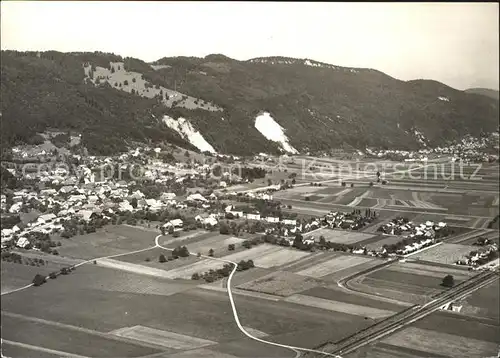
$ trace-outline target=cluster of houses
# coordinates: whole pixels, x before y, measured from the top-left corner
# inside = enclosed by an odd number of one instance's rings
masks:
[[[498,150],[499,132],[494,132],[485,137],[478,138],[468,135],[463,138],[459,142],[452,145],[421,149],[417,151],[397,150],[386,149],[382,150],[367,148],[366,153],[371,156],[383,159],[384,158],[400,160],[407,162],[427,162],[429,155],[443,155],[451,157],[453,161],[480,162],[487,162],[498,161],[499,157],[498,154],[489,153],[484,149],[491,148]]]
[[[493,260],[498,258],[498,246],[494,243],[487,246],[480,247],[480,248],[470,253],[465,258],[457,260],[456,263],[458,265],[465,265],[469,266],[474,267],[482,266],[487,264]]]
[[[377,214],[375,212],[366,210],[364,214],[366,215],[361,215],[361,211],[356,212],[356,211],[349,213],[332,211],[324,216],[323,221],[328,227],[333,228],[337,228],[353,230],[358,230],[374,220]]]

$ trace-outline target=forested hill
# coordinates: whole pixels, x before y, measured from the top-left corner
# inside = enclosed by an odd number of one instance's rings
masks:
[[[34,134],[52,128],[82,133],[82,142],[91,153],[104,154],[119,152],[135,142],[167,142],[186,147],[241,155],[261,152],[298,151],[313,151],[346,146],[357,148],[374,147],[408,149],[440,145],[468,134],[477,136],[498,129],[498,101],[483,95],[456,90],[438,82],[426,80],[400,81],[373,69],[348,68],[307,60],[279,57],[259,58],[246,61],[237,61],[222,55],[211,55],[204,58],[183,57],[163,58],[151,64],[136,59],[101,53],[18,52],[1,51],[2,145],[7,146],[29,141]],[[256,128],[256,118],[260,118],[260,125]]]

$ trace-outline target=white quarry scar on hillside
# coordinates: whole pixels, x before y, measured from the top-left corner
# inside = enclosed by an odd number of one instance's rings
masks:
[[[288,143],[289,139],[284,133],[283,129],[271,116],[268,112],[264,112],[258,115],[255,120],[255,128],[265,137],[269,140],[280,143],[282,149],[289,153],[296,154],[299,152]]]
[[[168,127],[176,131],[180,136],[188,141],[202,152],[207,151],[212,153],[216,153],[215,149],[208,143],[199,131],[195,130],[191,124],[188,120],[181,117],[177,120],[174,119],[168,116],[164,116],[163,121]]]

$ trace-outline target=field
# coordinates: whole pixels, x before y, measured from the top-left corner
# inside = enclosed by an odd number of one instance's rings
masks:
[[[157,233],[138,228],[134,228],[129,226],[119,225],[116,226],[112,225],[104,228],[95,233],[77,236],[67,239],[61,239],[62,246],[58,250],[60,255],[73,258],[88,259],[105,256],[119,254],[152,246],[154,246],[154,239]]]
[[[363,233],[355,231],[349,231],[330,229],[326,228],[322,228],[314,232],[314,234],[306,235],[306,237],[313,236],[317,238],[324,235],[326,241],[329,241],[337,243],[348,244],[353,244],[357,243],[361,241],[367,240],[373,237],[373,235]]]
[[[403,330],[395,334],[388,338],[383,340],[383,343],[404,347],[433,354],[444,355],[451,357],[458,358],[483,357],[495,355],[498,351],[498,344],[470,338],[465,339],[461,336],[422,329],[411,327]]]
[[[341,270],[368,262],[373,260],[373,258],[366,257],[360,256],[339,255],[325,262],[323,262],[297,272],[297,274],[307,276],[318,278],[334,273]]]
[[[284,271],[277,271],[251,281],[245,283],[238,286],[238,288],[282,296],[289,296],[295,293],[300,292],[315,287],[321,283],[320,281],[288,272]]]
[[[163,337],[169,337],[168,345],[172,347],[177,344],[193,344],[188,342],[210,341],[215,343],[202,352],[216,356],[230,355],[242,357],[255,355],[264,356],[290,356],[290,351],[274,348],[244,339],[236,327],[230,311],[227,293],[200,289],[188,283],[130,273],[89,264],[82,266],[68,276],[60,277],[41,286],[2,297],[2,309],[11,321],[6,321],[2,315],[4,332],[10,332],[2,338],[23,343],[39,345],[53,350],[90,356],[141,356],[161,351],[180,354],[180,345],[175,348],[162,347],[152,341]],[[241,321],[244,326],[268,335],[270,340],[285,341],[297,335],[303,339],[309,337],[305,332],[327,332],[330,339],[338,339],[367,325],[364,317],[286,302],[265,301],[255,297],[236,295],[235,299]],[[123,342],[124,338],[110,332],[136,326],[147,327],[131,332],[138,340]],[[34,331],[42,332],[43,328],[44,335],[37,338]],[[317,338],[306,339],[313,345]],[[23,322],[29,322],[29,326],[25,331]],[[36,324],[35,319],[45,320]],[[22,319],[12,314],[23,315]]]
[[[63,265],[50,262],[40,267],[8,262],[1,262],[1,293],[16,289],[27,285],[31,283],[36,274],[47,276],[52,272],[59,270],[63,267],[67,267],[67,265]]]
[[[448,264],[454,264],[457,260],[462,259],[473,250],[478,250],[473,246],[463,245],[459,244],[455,244],[443,243],[414,255],[410,256],[414,259],[439,263]]]
[[[493,283],[476,291],[462,301],[464,305],[461,311],[464,314],[475,316],[490,318],[498,322],[500,319],[500,299],[499,295],[500,289],[499,281],[498,280]]]
[[[396,312],[358,305],[348,303],[315,297],[300,295],[302,294],[295,294],[286,298],[285,301],[313,307],[321,308],[326,310],[338,312],[342,312],[363,317],[368,317],[372,319],[384,318],[392,315]]]

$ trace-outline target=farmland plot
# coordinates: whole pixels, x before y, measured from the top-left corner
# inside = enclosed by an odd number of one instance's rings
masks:
[[[465,280],[471,277],[474,274],[464,269],[445,267],[431,265],[427,265],[423,263],[416,263],[412,262],[400,263],[399,262],[391,265],[386,268],[385,270],[402,272],[415,275],[422,275],[434,277],[443,279],[442,278],[449,274],[454,276],[455,279],[461,280]]]
[[[250,281],[238,286],[238,288],[246,290],[260,292],[282,296],[288,296],[297,292],[300,292],[317,286],[321,283],[314,279],[297,275],[286,271],[277,271],[254,280]]]
[[[216,235],[211,237],[194,243],[190,243],[186,245],[189,251],[193,253],[197,253],[199,252],[205,255],[208,255],[208,252],[211,248],[216,253],[226,252],[229,244],[233,244],[237,245],[241,243],[246,240],[240,238],[227,236],[228,235]]]
[[[1,292],[10,291],[27,285],[31,283],[36,274],[47,276],[52,272],[59,270],[63,267],[67,267],[67,265],[60,265],[50,262],[40,267],[8,262],[1,262]]]
[[[396,312],[370,307],[364,306],[337,301],[298,294],[295,294],[286,298],[285,301],[294,303],[323,309],[332,311],[345,313],[375,319],[386,317],[393,315]]]
[[[461,336],[448,334],[434,331],[411,327],[403,330],[382,341],[396,346],[401,346],[436,354],[445,355],[456,358],[484,357],[493,356],[498,353],[498,345],[494,343],[469,338],[467,339]]]
[[[311,236],[317,237],[324,236],[326,241],[329,241],[337,243],[348,244],[353,244],[373,237],[373,235],[368,234],[355,231],[348,231],[333,229],[326,228],[322,228],[314,232]]]
[[[438,245],[434,247],[412,256],[412,258],[427,261],[448,264],[454,264],[457,260],[462,259],[473,250],[478,250],[473,246],[457,244],[443,243],[445,244]]]
[[[111,334],[139,341],[153,344],[179,350],[186,350],[204,347],[216,344],[216,342],[176,333],[168,331],[155,329],[143,326],[133,326],[112,331]]]
[[[312,254],[309,252],[301,251],[293,249],[281,248],[281,250],[269,253],[259,257],[253,260],[256,267],[268,268],[280,266],[291,263],[308,256]]]
[[[300,271],[296,273],[304,276],[308,276],[317,278],[325,276],[344,269],[346,268],[355,266],[373,260],[372,258],[361,256],[341,255],[323,263],[321,263]]]

